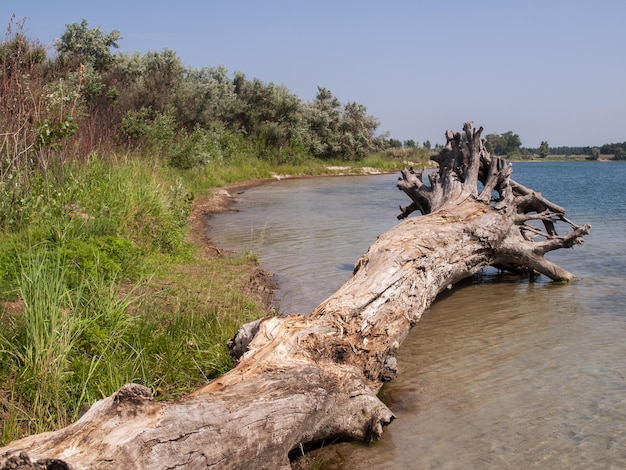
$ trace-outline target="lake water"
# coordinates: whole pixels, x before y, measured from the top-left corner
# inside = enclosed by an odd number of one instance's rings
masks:
[[[382,388],[381,397],[398,417],[374,445],[340,443],[326,449],[324,468],[429,469],[487,468],[492,469],[626,469],[626,164],[606,162],[541,163],[514,163],[513,178],[567,209],[567,217],[576,223],[593,225],[584,245],[552,253],[550,258],[576,275],[579,280],[561,286],[542,276],[535,283],[512,276],[496,276],[491,269],[440,297],[404,341],[398,354],[399,377]],[[237,196],[236,211],[218,215],[210,220],[212,240],[220,247],[238,251],[251,250],[259,255],[261,265],[278,276],[281,311],[308,313],[350,277],[353,264],[381,234],[397,223],[398,204],[406,205],[410,200],[394,187],[398,175],[283,180],[252,188]]]

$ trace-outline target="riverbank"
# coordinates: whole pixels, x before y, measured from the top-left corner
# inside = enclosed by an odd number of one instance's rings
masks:
[[[271,276],[261,270],[253,256],[218,256],[206,238],[205,213],[219,208],[206,197],[192,195],[214,193],[200,175],[175,173],[142,158],[129,157],[117,160],[96,159],[63,168],[69,177],[42,181],[31,190],[18,219],[10,227],[3,227],[0,243],[0,437],[0,445],[28,435],[58,429],[75,421],[94,402],[112,394],[129,381],[149,387],[157,400],[176,400],[228,371],[233,365],[225,344],[243,324],[271,313]]]
[[[305,176],[276,175],[275,177],[241,182],[232,184],[212,190],[210,194],[198,196],[192,203],[192,208],[189,218],[189,230],[188,241],[199,249],[203,257],[210,259],[214,257],[222,257],[228,255],[222,247],[216,246],[208,234],[212,215],[232,210],[232,205],[236,203],[236,194],[246,190],[272,181],[284,179],[311,178],[371,174],[383,174],[380,170],[374,169],[356,172],[350,172],[350,167],[332,167],[328,170],[335,172],[327,175]],[[278,286],[272,274],[262,269],[255,260],[254,253],[249,261],[249,269],[246,275],[249,281],[249,289],[258,299],[263,310],[266,315],[274,315],[274,294]]]
[[[330,173],[317,175],[276,175],[271,178],[266,178],[235,183],[212,190],[210,194],[199,196],[194,200],[189,218],[189,240],[193,245],[198,247],[203,255],[209,258],[213,257],[228,256],[223,247],[217,246],[209,236],[210,220],[213,215],[231,210],[237,199],[237,194],[245,191],[250,188],[266,184],[273,181],[287,179],[304,179],[380,175],[394,173],[398,170],[382,170],[372,167],[363,167],[355,168],[348,166],[330,166],[326,168]],[[274,294],[278,286],[272,273],[266,271],[255,262],[256,254],[252,253],[250,271],[248,275],[251,290],[258,297],[266,315],[274,314]],[[409,167],[412,162],[406,162]]]
[[[244,323],[273,314],[275,279],[260,267],[255,252],[228,253],[209,240],[207,222],[213,213],[228,210],[240,191],[276,179],[392,172],[404,163],[375,156],[351,165],[335,162],[310,161],[305,164],[274,167],[252,158],[246,164],[208,166],[202,170],[182,171],[158,164],[139,153],[101,157],[66,165],[47,178],[33,173],[27,195],[19,199],[19,204],[0,204],[0,222],[4,222],[0,239],[0,339],[3,345],[0,361],[0,445],[26,435],[58,429],[76,420],[85,408],[131,381],[150,387],[158,400],[178,399],[231,369],[233,364],[225,344]]]
[[[201,257],[208,261],[217,257],[224,257],[229,255],[224,250],[213,243],[208,234],[211,215],[231,210],[231,206],[235,202],[232,194],[264,183],[260,180],[233,184],[226,187],[216,189],[209,195],[199,197],[194,200],[189,218],[189,228],[188,241],[200,251]],[[272,274],[262,269],[254,257],[248,257],[243,264],[244,269],[243,276],[247,281],[245,290],[255,298],[264,316],[268,316],[274,313],[273,301],[277,285]]]

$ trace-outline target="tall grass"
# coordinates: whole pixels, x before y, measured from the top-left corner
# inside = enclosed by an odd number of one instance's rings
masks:
[[[112,393],[127,382],[137,382],[152,388],[158,399],[179,397],[232,367],[225,343],[242,324],[264,314],[259,303],[248,290],[251,262],[242,258],[205,259],[185,240],[192,197],[184,178],[147,161],[127,158],[106,161],[93,157],[79,165],[67,165],[60,174],[32,185],[30,194],[23,200],[22,223],[0,230],[0,444],[27,434],[59,428],[78,418],[83,408]]]
[[[169,279],[152,279],[123,294],[115,281],[102,277],[84,276],[78,284],[71,280],[63,260],[57,253],[34,250],[36,254],[25,258],[22,263],[18,290],[23,302],[23,311],[9,322],[6,313],[0,317],[3,327],[0,366],[0,403],[4,404],[2,441],[7,442],[22,435],[59,428],[78,418],[82,410],[95,401],[111,394],[127,382],[136,382],[151,387],[158,398],[177,398],[229,370],[232,365],[225,344],[241,324],[259,316],[261,312],[254,298],[245,293],[246,261],[239,259],[225,259],[209,264],[199,262],[177,269]]]
[[[24,303],[23,314],[23,341],[12,344],[10,349],[21,366],[19,377],[24,387],[24,398],[30,402],[32,413],[38,417],[34,421],[34,431],[40,431],[48,427],[65,423],[67,417],[65,403],[67,399],[64,384],[67,377],[67,360],[82,327],[81,315],[76,311],[74,295],[66,288],[66,269],[58,255],[51,259],[43,254],[38,253],[21,260],[21,275],[19,281],[19,294]]]
[[[23,303],[21,314],[15,318],[11,328],[6,328],[0,336],[3,344],[2,353],[8,357],[2,360],[3,375],[7,380],[8,389],[14,405],[8,409],[5,421],[11,424],[13,431],[39,432],[60,427],[77,418],[80,409],[91,397],[87,392],[87,380],[77,380],[75,372],[81,360],[88,360],[92,371],[105,359],[105,355],[90,354],[85,347],[88,343],[91,349],[94,345],[88,338],[106,329],[106,338],[112,338],[128,324],[125,310],[128,304],[127,299],[117,297],[114,281],[84,276],[77,285],[69,274],[70,269],[58,252],[52,252],[33,247],[30,253],[20,258],[20,273],[18,281],[18,294]],[[3,436],[11,439],[11,430],[5,425]],[[14,427],[18,421],[22,425]]]

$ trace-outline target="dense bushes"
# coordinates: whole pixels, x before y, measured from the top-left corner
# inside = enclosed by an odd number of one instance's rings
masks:
[[[247,78],[239,72],[232,75],[222,66],[197,69],[185,67],[174,51],[150,52],[146,54],[111,54],[110,49],[117,46],[120,37],[117,31],[107,34],[92,28],[84,21],[80,24],[71,24],[56,45],[57,59],[45,59],[54,70],[65,66],[66,74],[80,73],[80,92],[86,112],[76,140],[89,140],[102,145],[143,145],[146,141],[157,145],[149,150],[159,155],[166,146],[195,133],[222,131],[240,134],[254,148],[261,148],[264,154],[279,153],[284,161],[290,155],[297,157],[303,152],[318,158],[358,160],[367,154],[384,147],[385,139],[374,135],[379,123],[368,114],[365,107],[356,103],[341,104],[328,89],[319,88],[316,99],[307,104],[282,86]],[[173,162],[188,166],[190,161],[173,158]],[[281,151],[290,147],[290,153]]]
[[[248,150],[258,151],[257,156],[284,163],[294,163],[310,156],[323,159],[359,160],[369,153],[384,149],[389,141],[375,134],[378,124],[363,105],[355,103],[342,104],[329,90],[320,87],[314,100],[306,104],[283,86],[247,78],[240,71],[232,75],[222,66],[197,69],[185,67],[174,51],[151,52],[144,54],[113,54],[121,39],[120,32],[103,33],[98,27],[92,30],[84,20],[70,25],[55,45],[57,55],[48,57],[47,49],[24,35],[21,24],[10,23],[5,42],[0,44],[0,76],[2,88],[0,115],[4,127],[0,144],[0,170],[3,182],[8,176],[25,178],[21,171],[35,165],[45,170],[52,165],[81,158],[95,151],[141,148],[150,158],[168,157],[171,163],[184,169],[209,163],[204,151],[193,153],[200,141],[215,142],[216,132],[234,141],[245,140]],[[21,195],[14,184],[12,197]]]

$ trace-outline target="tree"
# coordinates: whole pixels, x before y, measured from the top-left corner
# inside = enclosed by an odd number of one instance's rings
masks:
[[[369,153],[375,150],[375,131],[378,126],[378,121],[373,117],[368,115],[365,106],[352,101],[344,106],[339,126],[341,150],[341,157],[346,160],[361,160]]]
[[[402,148],[402,143],[399,139],[391,138],[388,141],[390,149],[391,148]]]
[[[162,52],[148,52],[142,59],[142,72],[135,82],[135,95],[136,97],[135,108],[138,109],[145,107],[161,113],[168,111],[172,102],[173,98],[181,85],[186,70],[176,52],[165,48]]]
[[[503,134],[503,138],[505,139],[506,145],[506,155],[509,155],[519,153],[522,143],[519,135],[515,134],[511,131],[509,131]]]
[[[539,149],[538,149],[540,157],[543,158],[547,157],[549,155],[550,151],[549,145],[547,141],[542,141],[540,144]]]
[[[217,67],[207,67],[199,69],[188,69],[184,70],[179,84],[176,89],[171,101],[177,121],[189,131],[197,128],[209,129],[213,127],[234,122],[237,106],[237,96],[234,82],[228,75],[227,69],[222,66]]]
[[[62,55],[77,60],[86,65],[91,65],[95,70],[100,71],[105,69],[112,64],[114,60],[114,56],[111,52],[111,48],[119,48],[118,42],[121,38],[120,31],[114,30],[107,34],[103,33],[100,27],[89,29],[87,20],[83,19],[81,23],[72,23],[66,25],[66,30],[59,40],[55,42],[56,49]]]
[[[506,156],[519,153],[521,146],[521,140],[517,134],[515,134],[511,131],[508,131],[501,135],[497,134],[489,134],[485,137],[486,141],[485,146],[488,151],[497,155]]]
[[[577,226],[564,217],[565,210],[511,179],[512,165],[486,151],[481,139],[481,130],[466,122],[463,135],[447,131],[447,145],[432,159],[438,163],[438,172],[429,174],[429,184],[424,184],[425,172],[403,169],[397,185],[412,201],[397,218],[406,218],[412,211],[422,211],[423,217],[410,217],[379,237],[355,265],[353,275],[342,287],[307,315],[289,315],[262,319],[244,326],[229,344],[238,362],[234,369],[177,402],[155,402],[148,387],[129,383],[113,395],[94,404],[78,422],[56,432],[26,437],[0,449],[0,469],[19,468],[85,468],[102,469],[125,468],[249,468],[289,470],[291,459],[309,447],[338,440],[368,440],[379,437],[395,415],[376,395],[383,385],[397,375],[396,352],[411,329],[439,294],[488,265],[516,272],[540,273],[558,281],[570,281],[574,275],[543,257],[547,252],[580,244],[589,230],[589,225]],[[567,233],[557,234],[556,223],[570,227]],[[529,224],[542,221],[544,230]]]
[[[307,107],[305,111],[305,118],[309,131],[305,143],[311,154],[316,157],[326,159],[339,157],[341,148],[338,136],[338,128],[341,116],[341,103],[328,89],[318,86],[318,92],[315,99]]]
[[[620,160],[626,159],[626,142],[621,143],[617,143],[605,144],[600,147],[600,153],[606,155],[613,155],[613,159]]]

